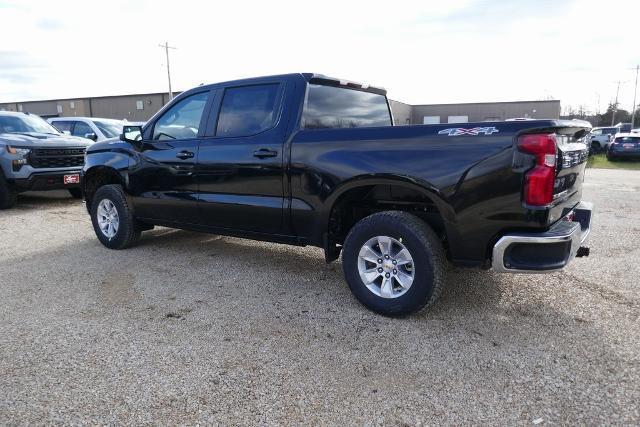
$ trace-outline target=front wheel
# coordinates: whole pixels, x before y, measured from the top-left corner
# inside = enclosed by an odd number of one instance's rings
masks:
[[[426,223],[415,216],[405,212],[388,211],[371,215],[363,219],[352,228],[345,241],[342,253],[343,268],[346,280],[352,292],[361,303],[373,311],[387,316],[401,316],[411,314],[433,303],[439,296],[445,283],[446,258],[440,239]]]
[[[17,194],[15,190],[7,183],[3,176],[2,172],[0,170],[0,210],[8,209],[16,205],[17,201]]]
[[[92,200],[91,213],[91,217],[94,230],[98,238],[103,245],[111,249],[123,249],[131,246],[137,242],[141,235],[141,231],[136,222],[127,201],[124,191],[120,185],[105,185],[97,190]]]

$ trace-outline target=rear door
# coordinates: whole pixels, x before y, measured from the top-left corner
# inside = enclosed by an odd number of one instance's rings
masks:
[[[269,233],[280,233],[283,226],[284,193],[283,186],[283,147],[286,123],[283,117],[283,97],[286,85],[284,81],[270,81],[254,84],[222,88],[211,112],[208,128],[209,136],[200,141],[197,173],[198,177],[199,199],[198,208],[201,222],[206,225],[231,229]]]

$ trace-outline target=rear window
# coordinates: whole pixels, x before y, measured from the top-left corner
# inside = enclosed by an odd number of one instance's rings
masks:
[[[372,127],[381,126],[392,126],[391,118],[386,99],[384,95],[343,88],[313,84],[309,84],[307,101],[304,110],[302,126],[307,129]]]
[[[636,143],[640,142],[640,137],[619,137],[615,139],[616,144],[617,143]]]

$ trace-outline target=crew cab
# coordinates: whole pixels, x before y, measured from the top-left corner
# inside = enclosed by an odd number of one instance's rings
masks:
[[[18,193],[33,190],[44,190],[67,189],[73,198],[81,198],[80,177],[86,148],[89,144],[86,139],[63,135],[40,117],[29,113],[1,111],[0,116],[0,209],[10,208],[16,204]]]
[[[84,169],[83,192],[97,238],[108,248],[122,249],[135,244],[142,232],[157,225],[297,245],[311,245],[323,248],[327,263],[341,257],[346,282],[360,303],[383,315],[406,315],[433,303],[444,288],[447,263],[508,273],[539,273],[560,270],[575,256],[589,255],[585,243],[591,227],[591,205],[581,200],[590,124],[578,121],[542,120],[406,126],[394,127],[385,89],[314,74],[289,74],[206,85],[184,92],[161,110],[142,127],[125,126],[119,140],[100,142],[88,148]]]

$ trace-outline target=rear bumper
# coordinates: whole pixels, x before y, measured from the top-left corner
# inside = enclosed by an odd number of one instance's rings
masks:
[[[562,269],[576,256],[588,255],[588,248],[584,247],[590,232],[593,207],[591,203],[581,202],[572,211],[575,216],[572,221],[562,220],[555,223],[548,231],[541,233],[512,233],[506,234],[499,239],[493,248],[492,269],[497,272],[510,273],[543,273],[556,271]]]
[[[29,178],[19,179],[14,179],[12,182],[18,192],[31,191],[41,191],[74,188],[80,188],[80,183],[74,184],[64,184],[64,175],[78,174],[81,175],[81,170],[70,170],[68,171],[44,172],[30,174]]]
[[[612,151],[614,150],[609,150],[607,154],[609,158],[629,158],[640,159],[640,151],[631,150],[627,151],[620,150]]]

